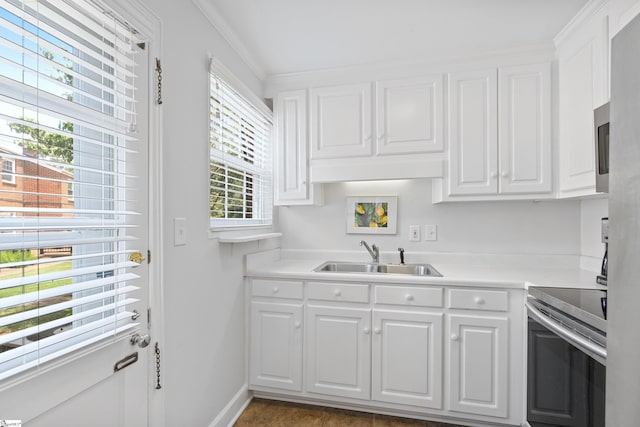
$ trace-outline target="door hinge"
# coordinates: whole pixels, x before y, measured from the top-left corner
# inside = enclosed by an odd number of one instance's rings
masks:
[[[151,260],[151,252],[148,248],[147,253],[147,264],[150,264]]]
[[[147,328],[150,329],[151,327],[151,309],[152,308],[148,307],[147,312]]]

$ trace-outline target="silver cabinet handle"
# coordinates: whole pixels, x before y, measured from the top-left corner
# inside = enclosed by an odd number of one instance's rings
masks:
[[[581,349],[591,355],[597,356],[603,359],[603,365],[606,360],[607,354],[607,349],[599,345],[563,326],[561,324],[546,316],[535,307],[528,302],[525,303],[529,316],[543,325],[571,344]]]

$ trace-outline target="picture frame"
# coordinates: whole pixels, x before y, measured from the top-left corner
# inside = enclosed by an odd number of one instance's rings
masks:
[[[346,198],[345,210],[346,228],[347,234],[396,234],[397,224],[397,196],[351,196]]]

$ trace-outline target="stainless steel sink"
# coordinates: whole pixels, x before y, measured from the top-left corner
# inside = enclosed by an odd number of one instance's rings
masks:
[[[330,261],[322,264],[313,271],[318,272],[331,272],[354,273],[367,273],[390,274],[395,274],[419,276],[443,277],[438,271],[429,264],[381,264],[358,262],[338,262]]]

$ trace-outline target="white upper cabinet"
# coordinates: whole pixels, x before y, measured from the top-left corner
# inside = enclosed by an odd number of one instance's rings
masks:
[[[450,195],[462,195],[495,194],[498,190],[496,174],[498,158],[497,151],[497,73],[495,69],[468,71],[449,74],[449,130],[450,152],[449,175]]]
[[[275,132],[276,154],[274,160],[275,196],[274,205],[317,204],[322,203],[322,188],[317,188],[309,182],[308,157],[308,129],[307,118],[308,112],[307,91],[303,89],[278,93],[274,105],[276,120]]]
[[[594,109],[609,100],[609,48],[608,17],[606,3],[601,2],[586,10],[572,26],[561,33],[556,40],[558,51],[559,87],[559,197],[569,197],[595,194]]]
[[[549,63],[541,63],[451,73],[448,81],[449,97],[448,121],[449,151],[449,171],[443,182],[434,182],[434,200],[487,200],[539,198],[541,194],[551,198],[552,184],[551,95],[551,69]]]
[[[531,65],[517,66],[500,68],[498,72],[498,110],[499,123],[498,130],[499,152],[499,190],[501,194],[531,194],[552,191],[551,121],[551,75],[550,64],[533,64]]]
[[[442,151],[444,147],[443,136],[443,75],[436,75],[410,79],[381,81],[376,83],[377,113],[377,154],[420,153]]]
[[[316,88],[311,89],[311,159],[339,158],[362,156],[370,156],[372,152],[371,101],[372,87],[371,83],[346,85]]]

